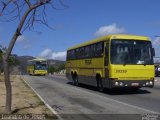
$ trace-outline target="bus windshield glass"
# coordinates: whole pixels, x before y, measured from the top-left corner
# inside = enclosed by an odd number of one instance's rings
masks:
[[[37,70],[47,70],[47,66],[46,61],[42,61],[44,62],[36,62],[35,66]]]
[[[139,64],[148,65],[153,64],[152,49],[151,43],[150,41],[136,40],[124,40],[118,39],[120,40],[112,40],[111,43],[111,64]]]

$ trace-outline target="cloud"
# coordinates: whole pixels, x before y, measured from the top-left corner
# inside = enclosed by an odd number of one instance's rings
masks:
[[[156,39],[154,40],[152,40],[153,47],[155,48],[156,57],[160,57],[160,51],[159,53],[160,49],[160,37],[156,37]]]
[[[44,50],[40,53],[41,58],[42,57],[45,58],[50,58],[52,55],[52,50],[50,49],[46,49]]]
[[[118,34],[126,32],[125,31],[125,29],[120,27],[116,27],[118,26],[115,24],[110,24],[112,25],[103,26],[98,29],[95,33],[95,36],[104,36],[110,34]]]
[[[49,50],[48,48],[44,50],[40,53],[39,57],[41,57],[47,59],[61,60],[64,60],[62,61],[66,60],[66,51],[60,52],[54,52],[50,49]]]
[[[156,37],[156,39],[152,41],[153,45],[159,45],[160,47],[160,37]]]

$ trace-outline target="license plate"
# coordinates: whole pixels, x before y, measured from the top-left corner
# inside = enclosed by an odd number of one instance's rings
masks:
[[[139,86],[139,83],[132,83],[131,86]]]

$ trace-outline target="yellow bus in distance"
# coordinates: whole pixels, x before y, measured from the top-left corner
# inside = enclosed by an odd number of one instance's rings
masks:
[[[138,88],[145,87],[154,87],[154,73],[155,75],[153,60],[153,56],[156,54],[149,38],[144,36],[116,34],[113,35],[109,35],[89,41],[79,45],[72,47],[67,50],[66,71],[66,77],[73,82],[74,85],[78,85],[78,83],[88,84],[89,85],[96,86],[100,91],[104,88],[133,88],[134,90],[138,90]]]
[[[27,73],[30,75],[47,75],[48,73],[47,67],[48,69],[47,60],[45,59],[33,59],[28,61],[27,69]]]

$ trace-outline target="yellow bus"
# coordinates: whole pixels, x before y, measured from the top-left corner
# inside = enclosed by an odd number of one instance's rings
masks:
[[[98,88],[101,92],[105,88],[132,88],[135,90],[142,87],[154,87],[154,75],[155,73],[153,61],[153,56],[156,54],[149,38],[144,36],[129,35],[117,34],[114,35],[109,35],[89,41],[79,45],[72,47],[67,50],[66,71],[66,77],[73,82],[74,85],[78,85],[78,83],[81,83],[94,86]]]
[[[45,59],[33,59],[28,61],[27,69],[27,73],[30,75],[47,75],[48,74],[47,67],[48,69],[47,60]]]

